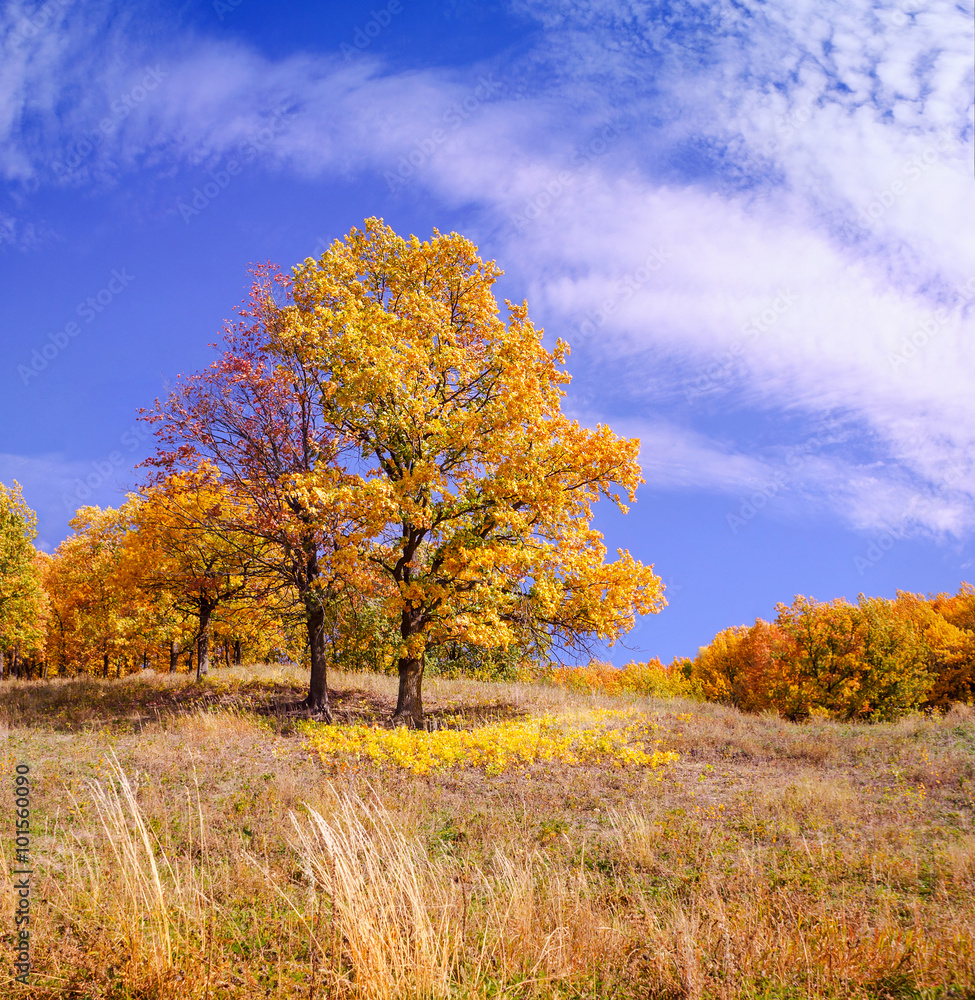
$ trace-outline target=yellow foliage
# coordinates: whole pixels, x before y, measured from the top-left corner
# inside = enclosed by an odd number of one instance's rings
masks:
[[[613,694],[636,694],[648,696],[697,698],[701,696],[701,684],[687,678],[676,663],[666,667],[658,658],[643,663],[631,662],[620,668],[607,663],[593,661],[584,666],[564,667],[546,667],[534,673],[531,679],[579,692]]]
[[[660,579],[623,549],[608,563],[601,534],[590,526],[593,503],[604,497],[624,511],[642,480],[638,463],[639,441],[617,437],[607,426],[586,429],[560,411],[568,376],[563,366],[568,346],[558,340],[550,352],[528,316],[527,305],[508,302],[503,316],[492,290],[501,270],[462,235],[436,233],[430,242],[403,238],[375,217],[294,270],[290,303],[272,308],[278,349],[296,353],[313,378],[324,425],[340,429],[349,456],[343,477],[321,471],[310,484],[323,504],[339,510],[357,528],[359,585],[382,575],[386,616],[398,623],[401,676],[412,676],[418,693],[425,654],[445,642],[502,650],[541,636],[570,644],[587,634],[613,643],[632,627],[635,615],[658,612],[665,603]],[[418,722],[422,715],[418,702],[399,713]]]

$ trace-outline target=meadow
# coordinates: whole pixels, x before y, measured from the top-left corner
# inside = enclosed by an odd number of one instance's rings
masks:
[[[431,732],[383,729],[396,701],[395,676],[332,673],[335,729],[308,722],[285,707],[307,693],[307,672],[294,666],[216,668],[205,681],[148,671],[113,680],[68,678],[0,683],[5,857],[0,890],[3,996],[38,998],[501,998],[959,998],[975,996],[975,711],[964,705],[888,723],[844,723],[817,717],[801,724],[687,699],[587,692],[549,685],[428,678],[424,694]],[[15,767],[25,762],[31,777],[31,977],[26,986],[12,978],[14,879],[10,875]]]

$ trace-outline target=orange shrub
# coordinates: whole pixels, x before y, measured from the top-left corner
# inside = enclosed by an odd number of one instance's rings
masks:
[[[647,696],[676,697],[701,697],[700,686],[690,679],[688,669],[690,661],[675,660],[670,666],[665,666],[657,657],[642,663],[633,661],[621,668],[595,660],[584,666],[543,668],[536,679],[577,692],[617,694],[629,693]]]

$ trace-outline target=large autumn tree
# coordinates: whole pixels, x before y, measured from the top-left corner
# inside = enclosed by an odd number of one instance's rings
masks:
[[[379,575],[388,613],[398,625],[399,696],[394,721],[416,726],[422,723],[421,686],[426,655],[434,647],[457,642],[488,648],[509,646],[535,635],[571,648],[593,637],[614,642],[631,627],[636,613],[658,612],[664,602],[659,578],[624,551],[608,563],[601,534],[591,526],[593,501],[605,496],[623,511],[641,480],[637,440],[617,437],[608,427],[584,428],[561,412],[568,346],[559,339],[550,352],[528,317],[527,304],[507,304],[503,317],[492,291],[501,269],[480,259],[475,245],[460,235],[435,233],[431,242],[401,238],[380,220],[370,219],[322,255],[295,268],[289,296],[272,311],[276,341],[287,356],[297,356],[312,379],[322,423],[337,441],[354,445],[355,453],[344,452],[346,478],[312,477],[315,495],[359,524],[360,579]]]

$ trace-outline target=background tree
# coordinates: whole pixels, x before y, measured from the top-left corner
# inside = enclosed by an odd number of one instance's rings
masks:
[[[19,660],[25,646],[36,644],[43,599],[34,541],[37,535],[37,515],[26,503],[19,483],[15,481],[10,489],[0,482],[0,679],[5,675],[5,653],[13,651],[15,673],[19,673]]]
[[[964,582],[956,595],[939,594],[930,603],[938,619],[926,628],[925,635],[931,650],[931,667],[936,679],[926,697],[927,707],[945,709],[953,702],[975,702],[975,587]]]
[[[932,597],[898,591],[895,600],[859,596],[856,606],[842,599],[827,603],[797,595],[791,606],[778,605],[778,617],[772,624],[759,619],[750,629],[743,626],[722,631],[683,671],[707,699],[727,702],[747,711],[775,710],[794,720],[819,712],[840,719],[891,720],[922,708],[947,708],[953,701],[975,701],[975,588],[963,583],[957,595],[942,594]]]
[[[212,625],[217,610],[235,604],[259,605],[267,593],[267,581],[261,577],[268,543],[262,540],[256,543],[252,533],[215,530],[214,526],[241,519],[238,511],[241,501],[220,485],[215,473],[205,469],[193,474],[185,473],[169,477],[164,483],[148,490],[134,503],[130,563],[135,568],[134,587],[160,595],[168,606],[194,618],[198,681],[209,672]]]
[[[131,508],[114,509],[89,506],[79,509],[69,523],[72,533],[55,551],[46,579],[52,607],[51,616],[60,634],[56,642],[63,671],[100,669],[102,676],[108,676],[111,663],[115,663],[117,675],[122,672],[123,658],[132,655],[132,641],[137,629],[137,607],[143,595],[128,582],[124,565],[126,536],[130,529]]]
[[[401,238],[379,220],[371,219],[321,256],[296,268],[289,297],[265,320],[281,355],[300,358],[323,422],[336,442],[352,443],[356,450],[337,449],[346,477],[315,470],[315,493],[361,528],[358,580],[379,572],[388,613],[398,624],[399,695],[394,721],[417,725],[422,723],[421,684],[427,652],[450,642],[501,649],[538,636],[572,649],[595,637],[613,642],[631,627],[636,613],[658,612],[663,603],[660,579],[625,552],[608,564],[601,534],[591,527],[592,503],[602,495],[626,511],[620,492],[632,500],[639,478],[638,441],[619,438],[606,427],[587,430],[561,413],[567,346],[560,340],[549,353],[527,315],[527,305],[510,305],[503,321],[491,289],[501,271],[462,236],[436,233],[430,242]]]
[[[860,594],[858,600],[862,645],[859,654],[859,683],[857,692],[846,707],[845,714],[848,718],[868,718],[878,721],[895,719],[918,708],[930,689],[935,676],[929,634],[937,631],[941,621],[929,602],[919,595],[898,592],[896,601],[880,598],[868,598]]]

